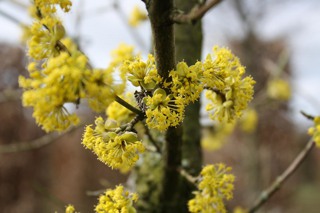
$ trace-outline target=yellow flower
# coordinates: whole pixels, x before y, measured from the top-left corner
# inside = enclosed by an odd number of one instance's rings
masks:
[[[320,116],[318,116],[314,118],[314,126],[310,128],[309,127],[308,134],[310,135],[314,138],[313,139],[318,147],[320,147]]]
[[[56,8],[55,5],[59,5],[61,9],[65,12],[69,12],[70,8],[71,10],[72,2],[69,0],[34,0],[34,5],[38,7],[41,12],[43,16],[50,16],[56,12]]]
[[[276,100],[288,101],[291,97],[291,90],[290,86],[288,82],[282,79],[277,78],[269,81],[267,87],[267,91],[268,97],[269,97]]]
[[[151,90],[155,88],[161,81],[161,77],[159,76],[156,68],[155,61],[154,57],[150,54],[149,53],[147,62],[143,62],[140,57],[134,58],[136,59],[132,61],[128,61],[122,65],[121,70],[129,74],[128,79],[133,85],[137,87],[140,86],[144,89],[147,90]]]
[[[231,122],[240,117],[244,109],[246,109],[249,102],[252,98],[254,91],[252,86],[256,83],[250,76],[243,78],[243,75],[245,71],[244,67],[240,64],[239,59],[232,54],[229,50],[222,48],[220,49],[216,47],[214,51],[216,55],[216,59],[212,61],[210,54],[204,63],[203,81],[204,87],[208,89],[206,93],[206,98],[211,102],[206,107],[206,111],[212,111],[210,118],[226,122]]]
[[[138,195],[135,193],[131,193],[125,190],[123,186],[122,185],[118,185],[114,190],[107,190],[104,194],[100,195],[99,200],[99,202],[95,208],[95,212],[98,213],[136,213],[136,209],[132,206],[138,199]]]
[[[110,68],[106,68],[108,69],[94,69],[92,70],[90,75],[85,77],[87,78],[84,81],[85,88],[86,94],[86,98],[88,98],[89,106],[94,110],[97,112],[101,112],[103,111],[114,101],[115,95],[112,73],[114,71]]]
[[[184,115],[184,105],[181,97],[173,97],[173,95],[167,95],[163,89],[158,89],[154,92],[152,97],[149,96],[145,98],[145,102],[147,106],[146,115],[147,117],[146,122],[148,127],[160,130],[160,131],[164,131],[170,126],[176,126],[181,123]]]
[[[252,108],[247,108],[249,109],[245,110],[242,116],[239,121],[240,122],[239,124],[242,131],[249,133],[251,133],[256,129],[258,120],[258,115],[256,111]]]
[[[214,125],[213,129],[209,130],[205,129],[204,133],[203,131],[203,136],[201,140],[201,143],[202,145],[206,150],[213,151],[220,149],[226,142],[228,137],[233,131],[235,126],[235,122],[231,123],[223,123],[223,122],[216,125]]]
[[[201,176],[197,191],[194,192],[195,196],[193,199],[189,200],[188,205],[189,211],[192,213],[226,213],[226,211],[224,203],[224,199],[230,200],[233,196],[233,192],[234,187],[233,183],[235,178],[232,174],[228,174],[229,171],[231,171],[231,168],[226,166],[222,164],[216,165],[209,165],[204,167],[201,172]]]
[[[57,46],[57,42],[64,37],[65,33],[63,26],[62,27],[61,22],[56,19],[50,18],[45,18],[39,21],[37,21],[32,25],[30,30],[31,38],[28,42],[28,52],[29,56],[37,60],[47,59],[46,58],[58,56],[59,50]]]
[[[245,209],[241,207],[237,206],[233,211],[233,213],[247,213],[249,212]]]
[[[146,12],[142,11],[138,6],[135,6],[132,11],[129,19],[129,25],[133,27],[135,27],[139,25],[142,21],[147,20],[148,16],[147,16]]]
[[[65,213],[75,213],[75,209],[74,206],[69,204],[66,208],[65,211]]]
[[[29,80],[21,76],[19,79],[20,86],[27,90],[23,92],[22,100],[24,106],[30,106],[34,108],[33,116],[35,117],[37,123],[41,125],[44,130],[48,132],[53,130],[62,131],[66,129],[71,125],[75,125],[79,123],[79,118],[74,113],[70,114],[65,107],[65,103],[71,103],[78,104],[81,98],[85,97],[85,93],[82,80],[89,72],[86,68],[87,60],[85,56],[78,52],[70,56],[68,53],[62,53],[57,57],[48,59],[47,63],[42,65],[43,69],[39,71],[37,63],[31,62],[28,67],[30,75]]]
[[[145,149],[142,143],[138,139],[136,133],[126,131],[117,133],[115,132],[118,130],[116,122],[108,120],[104,123],[103,119],[99,117],[95,121],[96,125],[95,129],[92,129],[91,125],[87,126],[83,137],[82,144],[87,148],[91,150],[97,155],[99,160],[103,162],[112,168],[119,169],[124,172],[130,170],[135,163],[139,158],[139,153],[143,153]]]
[[[197,62],[196,64],[189,67],[188,66],[185,62],[179,62],[177,65],[176,70],[171,71],[169,75],[172,79],[172,83],[167,86],[172,91],[174,96],[179,96],[183,97],[184,102],[186,105],[199,99],[201,93],[203,89],[203,85],[201,84],[202,72],[202,66],[201,62]]]

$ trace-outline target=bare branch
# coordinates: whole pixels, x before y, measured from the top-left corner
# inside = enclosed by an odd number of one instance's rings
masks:
[[[115,96],[115,101],[117,102],[126,108],[138,115],[143,116],[144,116],[143,112],[138,109],[134,107],[130,104],[128,103],[124,100],[118,96]]]
[[[145,124],[144,126],[146,135],[148,136],[149,140],[155,148],[157,152],[161,154],[162,153],[161,148],[158,144],[158,143],[151,134],[150,130],[149,129]]]
[[[172,21],[175,23],[181,24],[186,23],[193,24],[198,20],[202,18],[207,12],[223,0],[210,0],[205,3],[201,5],[196,5],[190,12],[186,14],[182,13],[183,14],[175,13],[172,17]]]
[[[262,192],[254,204],[250,209],[250,210],[247,212],[252,213],[256,212],[259,208],[271,198],[273,194],[278,191],[285,181],[287,181],[290,176],[298,169],[302,162],[303,162],[310,152],[315,145],[315,144],[312,138],[309,141],[304,148],[293,161],[289,166],[281,175],[277,177],[273,183],[265,190]]]
[[[5,12],[1,10],[0,11],[0,16],[1,16],[7,19],[15,24],[22,26],[27,26],[24,24],[16,18],[11,15],[10,14]]]
[[[300,113],[308,119],[313,121],[315,117],[309,114],[308,114],[305,112],[301,110]]]
[[[197,181],[198,183],[199,177],[195,177],[190,174],[184,169],[179,169],[180,175],[186,179],[186,180],[197,188],[198,188]]]
[[[67,134],[73,132],[79,128],[83,126],[84,125],[79,125],[79,126],[72,128],[65,132],[61,134],[55,133],[48,134],[41,137],[32,141],[26,142],[19,142],[11,144],[1,145],[0,146],[0,154],[3,153],[12,153],[19,152],[28,151],[41,148],[50,144]]]

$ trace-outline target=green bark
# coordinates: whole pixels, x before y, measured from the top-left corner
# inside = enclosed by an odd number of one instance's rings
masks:
[[[155,60],[158,72],[164,79],[169,81],[168,76],[170,71],[175,68],[175,53],[173,24],[170,16],[174,8],[174,0],[151,0],[148,9],[153,36]],[[182,133],[182,126],[176,127],[169,127],[166,133],[165,140],[165,144],[163,152],[164,166],[164,172],[161,185],[160,200],[159,211],[167,213],[172,212],[179,212],[179,206],[176,202],[179,198],[179,189],[180,175],[178,170],[181,164],[181,155]]]
[[[182,166],[188,173],[195,176],[198,175],[201,169],[202,161],[202,152],[200,142],[201,138],[200,113],[200,100],[188,106],[185,112],[185,118],[183,124],[183,133],[182,156]],[[180,61],[184,60],[188,65],[193,65],[196,61],[201,59],[202,43],[202,28],[201,19],[193,25],[187,24],[175,26],[176,59]],[[181,212],[187,212],[187,201],[192,198],[192,192],[196,188],[184,179],[182,179],[182,183],[180,186],[180,196],[179,200]],[[187,1],[183,0],[176,0],[176,7],[186,12],[191,10],[198,2],[197,0],[191,0]]]

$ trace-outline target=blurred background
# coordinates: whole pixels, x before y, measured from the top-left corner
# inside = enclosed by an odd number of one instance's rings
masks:
[[[274,179],[286,168],[308,141],[307,128],[313,124],[300,114],[300,109],[312,115],[320,115],[320,99],[318,93],[320,89],[320,9],[320,0],[225,0],[216,7],[207,13],[203,20],[203,59],[217,45],[229,47],[240,59],[257,82],[255,89],[255,98],[250,108],[236,125],[220,125],[210,121],[203,109],[201,120],[203,129],[204,164],[223,162],[232,167],[236,178],[235,198],[226,205],[231,209],[237,206],[249,207],[262,190],[271,184]],[[25,42],[23,42],[23,25],[30,25],[32,21],[28,14],[29,0],[0,0],[0,112],[0,212],[8,213],[23,212],[63,212],[66,204],[73,203],[80,212],[92,212],[92,206],[96,203],[98,190],[125,182],[128,176],[112,170],[96,159],[94,155],[81,145],[82,126],[75,128],[64,134],[53,134],[47,135],[37,126],[31,115],[32,109],[22,107],[20,98],[21,92],[18,86],[18,75],[27,75],[25,68],[27,63]],[[140,0],[105,1],[91,0],[74,0],[71,12],[66,14],[60,13],[68,35],[74,39],[95,67],[106,67],[110,60],[110,52],[121,43],[132,45],[145,57],[151,49],[151,34],[148,19],[134,26],[130,20],[135,6],[145,13],[144,6]],[[314,149],[294,175],[264,207],[260,212],[303,212],[318,213],[320,208],[319,198],[320,190],[320,151]],[[85,124],[91,123],[96,115],[91,113],[85,106],[76,109],[82,116]],[[22,144],[34,144],[31,148]]]

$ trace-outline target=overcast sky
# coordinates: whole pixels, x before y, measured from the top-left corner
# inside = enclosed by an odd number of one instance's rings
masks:
[[[263,8],[264,16],[257,23],[258,34],[265,39],[280,37],[285,37],[288,42],[290,52],[292,56],[292,65],[294,73],[294,90],[299,92],[294,97],[292,102],[293,110],[293,115],[297,118],[301,117],[298,112],[302,109],[313,114],[320,114],[320,99],[319,95],[320,87],[320,77],[319,73],[320,63],[320,0],[285,0],[285,4],[274,0],[265,0],[266,4]],[[112,1],[90,0],[74,1],[74,5],[71,12],[67,14],[62,14],[66,29],[68,34],[72,36],[81,35],[81,42],[83,50],[87,54],[94,65],[98,67],[106,67],[109,61],[109,57],[110,51],[118,46],[121,42],[133,45],[144,54],[148,52],[151,38],[150,29],[148,22],[144,23],[136,29],[131,29],[126,25],[126,20],[133,6],[138,4],[143,10],[144,6],[140,0],[118,0],[120,9],[122,11],[121,16],[112,6]],[[230,8],[230,3],[226,0],[218,6],[208,13],[204,18],[204,28],[205,32],[204,47],[203,51],[205,55],[210,52],[213,45],[225,45],[226,41],[226,35],[233,37],[242,36],[241,24],[237,23],[237,18]],[[21,34],[21,28],[0,15],[0,41],[17,43]],[[0,0],[0,10],[6,12],[25,23],[32,23],[24,9],[12,3],[8,0]],[[79,10],[82,11],[81,22],[77,25]],[[248,0],[254,8],[257,0]],[[249,7],[248,12],[254,12],[254,9]],[[28,0],[23,0],[21,2],[28,3]]]

